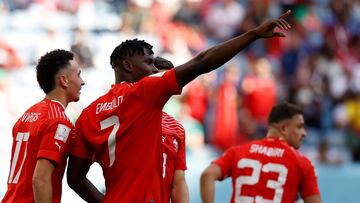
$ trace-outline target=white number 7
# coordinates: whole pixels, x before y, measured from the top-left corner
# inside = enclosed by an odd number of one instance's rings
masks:
[[[118,116],[113,115],[106,119],[100,122],[101,130],[103,130],[112,126],[114,126],[109,136],[108,141],[109,159],[109,166],[110,168],[113,164],[115,160],[116,140],[116,134],[119,128],[120,124]]]

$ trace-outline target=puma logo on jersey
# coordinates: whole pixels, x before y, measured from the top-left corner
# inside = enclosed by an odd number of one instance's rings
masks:
[[[61,148],[61,145],[57,142],[55,142],[55,145],[58,146],[60,152]]]

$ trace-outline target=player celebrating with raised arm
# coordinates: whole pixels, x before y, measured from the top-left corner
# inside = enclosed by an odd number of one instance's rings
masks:
[[[80,75],[81,69],[74,58],[74,53],[63,50],[54,50],[41,57],[36,68],[38,82],[40,86],[46,94],[45,98],[25,111],[13,127],[13,140],[10,171],[8,179],[8,189],[1,203],[14,202],[27,202],[60,203],[62,179],[66,164],[66,159],[70,149],[70,145],[74,137],[73,126],[64,111],[68,103],[79,100],[81,86],[85,84]]]
[[[291,26],[283,19],[291,13],[287,12],[277,19],[267,21],[256,28],[240,36],[213,47],[199,54],[188,62],[163,73],[159,73],[154,64],[152,46],[145,42],[136,39],[123,42],[114,50],[110,57],[113,70],[114,68],[116,82],[106,94],[100,97],[84,109],[77,121],[76,125],[79,135],[69,162],[68,179],[69,185],[82,196],[91,196],[92,188],[86,186],[86,181],[77,179],[87,173],[81,165],[88,165],[93,155],[101,166],[104,174],[106,191],[104,202],[162,202],[162,154],[161,133],[162,111],[164,105],[172,95],[181,93],[181,88],[201,74],[206,73],[220,67],[248,45],[259,38],[278,37],[285,37],[283,33],[274,31],[276,27],[285,30],[289,30]]]
[[[315,170],[311,162],[297,150],[300,146],[306,135],[304,120],[302,110],[296,105],[285,102],[273,107],[268,119],[269,130],[265,138],[240,146],[230,148],[219,158],[206,168],[201,177],[201,196],[204,203],[210,203],[214,202],[215,181],[224,179],[228,177],[232,178],[233,191],[232,195],[231,202],[267,202],[282,203],[295,202],[299,192],[305,203],[320,203],[321,201]]]

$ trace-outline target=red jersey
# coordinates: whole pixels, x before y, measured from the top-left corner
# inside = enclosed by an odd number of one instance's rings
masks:
[[[173,180],[175,170],[187,170],[186,164],[185,133],[184,129],[181,124],[176,121],[173,117],[164,112],[163,111],[162,122],[162,148],[163,154],[162,158],[163,175],[162,173],[163,181],[163,203],[170,202]]]
[[[79,133],[78,138],[72,152],[75,156],[86,158],[90,158],[94,155],[96,159],[102,167],[105,179],[106,193],[104,202],[162,202],[162,163],[161,132],[162,109],[165,104],[172,95],[182,93],[178,86],[174,70],[173,69],[166,72],[156,74],[146,77],[135,83],[128,83],[124,82],[115,85],[104,95],[100,97],[83,110],[76,123],[76,128]]]
[[[57,165],[52,175],[53,203],[60,203],[62,179],[66,164],[66,159],[68,154],[75,134],[73,126],[65,114],[65,109],[61,103],[47,99],[44,99],[30,108],[19,118],[13,128],[13,140],[11,160],[10,170],[8,178],[8,189],[1,203],[12,202],[34,202],[32,186],[32,179],[36,164],[38,158],[44,158],[50,160]]]
[[[278,139],[269,138],[265,138],[260,140],[254,141],[242,146],[233,147],[226,151],[223,156],[213,162],[219,165],[225,178],[231,176],[232,180],[233,190],[231,202],[260,202],[269,201],[279,203],[295,202],[298,192],[303,198],[308,196],[320,194],[317,182],[317,177],[313,165],[306,157],[283,141]]]

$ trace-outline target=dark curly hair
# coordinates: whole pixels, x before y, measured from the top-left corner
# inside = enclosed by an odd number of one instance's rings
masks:
[[[69,65],[70,63],[69,61],[74,59],[74,55],[72,52],[64,50],[57,49],[47,53],[40,58],[36,67],[37,80],[41,89],[47,94],[55,88],[55,75],[62,69]]]
[[[148,50],[150,54],[154,54],[153,50],[152,49],[153,46],[149,44],[143,40],[139,40],[136,38],[131,40],[127,40],[123,42],[114,49],[110,57],[110,65],[114,68],[118,66],[120,61],[124,60],[125,58],[134,56],[136,54],[140,55],[144,55],[144,49]]]
[[[290,119],[294,116],[299,114],[302,115],[303,115],[303,111],[301,107],[291,103],[287,102],[283,102],[273,107],[269,115],[268,119],[268,123],[269,125],[281,121],[285,120]]]

